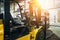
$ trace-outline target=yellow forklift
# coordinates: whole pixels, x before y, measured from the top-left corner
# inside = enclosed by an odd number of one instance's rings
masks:
[[[45,22],[45,24],[42,23],[42,21],[41,21],[41,6],[38,4],[36,0],[32,0],[27,2],[27,0],[6,0],[4,1],[4,14],[3,14],[3,17],[2,20],[0,20],[0,26],[1,28],[0,28],[0,34],[2,35],[0,36],[0,40],[45,40],[46,39],[46,22],[45,21],[47,20],[45,20],[43,22]],[[14,11],[17,14],[17,16],[16,15],[12,15],[12,13],[10,11],[12,11],[10,10],[10,4],[14,4],[14,3],[17,4],[19,6],[18,11]],[[24,5],[22,6],[19,4],[20,2],[24,2]],[[18,12],[19,11],[21,13],[17,14],[16,12]],[[24,12],[22,12],[24,7]],[[28,6],[28,9],[25,8]],[[13,16],[16,16],[15,18]],[[46,16],[45,19],[46,19]],[[28,4],[28,5],[27,4]],[[28,11],[27,10],[28,10]],[[14,13],[13,13],[14,14]]]

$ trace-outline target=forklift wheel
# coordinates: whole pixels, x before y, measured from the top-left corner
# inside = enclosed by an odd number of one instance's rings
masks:
[[[40,28],[37,33],[36,38],[35,40],[43,40],[44,38],[44,34],[43,29],[41,30]]]

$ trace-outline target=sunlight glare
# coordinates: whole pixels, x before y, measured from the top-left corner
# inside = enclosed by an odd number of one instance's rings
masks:
[[[41,6],[44,10],[45,9],[52,7],[49,5],[51,5],[49,0],[37,0],[37,1]]]

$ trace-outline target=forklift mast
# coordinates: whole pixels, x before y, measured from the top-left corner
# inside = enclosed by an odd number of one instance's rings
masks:
[[[39,5],[38,4],[36,0],[31,0],[29,4],[30,16],[31,17],[35,16],[35,25],[38,27],[40,25],[41,17],[41,6]]]

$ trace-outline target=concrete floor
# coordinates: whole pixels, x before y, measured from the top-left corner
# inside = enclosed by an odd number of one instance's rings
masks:
[[[50,26],[49,29],[50,30],[57,36],[60,38],[60,27],[56,26]]]
[[[60,27],[58,26],[50,26],[46,32],[48,33],[45,34],[49,34],[46,36],[48,37],[47,40],[60,40]],[[48,30],[49,30],[50,31],[48,31]]]

